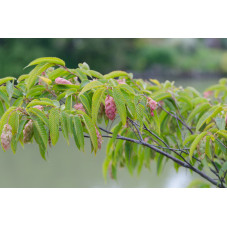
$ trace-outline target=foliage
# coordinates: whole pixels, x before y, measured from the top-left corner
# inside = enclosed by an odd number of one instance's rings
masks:
[[[15,152],[19,141],[23,147],[25,143],[35,141],[39,146],[41,156],[45,160],[48,147],[57,144],[60,130],[69,144],[69,136],[73,136],[76,145],[79,150],[84,150],[84,138],[90,138],[91,144],[91,149],[95,154],[101,147],[103,138],[109,138],[106,150],[106,159],[103,165],[103,170],[105,177],[108,171],[111,177],[116,179],[118,167],[127,167],[131,174],[136,170],[139,174],[143,166],[149,168],[152,161],[157,161],[157,169],[158,175],[168,160],[173,160],[175,168],[184,167],[196,173],[214,185],[225,188],[227,179],[227,132],[226,128],[227,102],[227,79],[221,79],[218,84],[208,88],[203,95],[191,87],[184,88],[174,86],[174,82],[161,83],[157,80],[153,79],[146,81],[139,79],[134,79],[131,73],[120,71],[114,71],[105,75],[90,69],[87,63],[79,64],[79,68],[73,69],[66,68],[64,60],[49,57],[37,59],[28,64],[34,68],[27,74],[20,76],[16,82],[14,77],[7,77],[1,80],[0,93],[0,131],[3,149],[7,150],[11,144],[12,151]],[[5,136],[6,128],[10,129]],[[100,127],[105,123],[107,127]]]
[[[0,77],[10,75],[17,77],[23,73],[27,73],[28,70],[23,71],[22,66],[28,63],[32,59],[42,56],[56,56],[63,59],[67,62],[68,67],[74,67],[76,62],[81,62],[85,61],[90,62],[90,66],[96,70],[106,73],[116,68],[120,68],[126,70],[130,69],[136,72],[142,72],[150,70],[156,75],[155,67],[162,70],[160,76],[165,75],[171,68],[172,78],[179,75],[182,76],[186,72],[190,71],[214,73],[214,77],[218,72],[227,73],[227,66],[226,44],[221,46],[222,49],[212,48],[207,47],[206,40],[202,39],[80,39],[76,39],[0,39]],[[216,41],[226,43],[226,39],[219,39]]]

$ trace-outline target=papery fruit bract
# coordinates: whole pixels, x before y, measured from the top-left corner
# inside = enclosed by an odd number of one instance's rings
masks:
[[[82,112],[86,112],[83,106],[83,104],[79,103],[77,105],[76,103],[73,107],[75,108],[73,109],[84,111]]]
[[[9,124],[5,124],[2,131],[1,138],[1,142],[4,149],[7,150],[10,148],[10,144],[12,139],[12,128]]]
[[[58,84],[67,84],[71,85],[72,83],[69,81],[63,78],[59,77],[55,79],[55,83]]]
[[[107,96],[105,100],[105,111],[106,115],[110,120],[114,120],[116,116],[116,105],[114,100],[113,97],[112,97],[108,95]]]
[[[30,142],[33,135],[33,121],[31,120],[29,120],[27,124],[25,126],[23,132],[23,141],[24,143],[28,143]]]

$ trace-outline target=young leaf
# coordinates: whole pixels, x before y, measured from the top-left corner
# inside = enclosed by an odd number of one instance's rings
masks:
[[[72,108],[72,95],[71,95],[67,97],[65,103],[65,110],[71,110]]]
[[[0,80],[0,85],[1,85],[8,82],[9,81],[17,79],[13,77],[6,77],[1,79]]]
[[[200,131],[199,130],[206,121],[207,125],[213,117],[214,118],[217,114],[223,110],[223,107],[221,106],[213,106],[209,111],[202,115],[202,116],[199,120],[196,126],[196,131]]]
[[[68,125],[67,114],[65,112],[61,112],[60,119],[61,124],[61,128],[63,135],[65,138],[68,144],[69,144],[69,132]]]
[[[23,131],[25,125],[27,121],[28,120],[21,120],[19,124],[19,125],[18,129],[17,134],[15,134],[12,138],[11,144],[11,148],[14,154],[15,152],[16,154],[17,145],[20,137]]]
[[[199,143],[203,138],[203,137],[207,135],[208,132],[202,132],[201,134],[197,135],[197,136],[194,140],[191,145],[190,150],[189,156],[192,161],[192,159],[193,153]]]
[[[14,91],[14,83],[9,81],[7,81],[6,84],[6,89],[10,100],[12,98]]]
[[[125,103],[124,97],[121,92],[119,88],[113,87],[113,97],[116,104],[117,110],[119,114],[123,125],[127,124],[126,123],[126,116],[127,118]]]
[[[52,103],[45,101],[34,100],[30,102],[27,106],[27,108],[32,107],[37,105],[48,106],[54,106],[54,107],[56,106]]]
[[[48,123],[48,119],[44,112],[36,108],[30,108],[26,111],[30,114],[33,114],[37,117],[41,119],[39,120],[42,120],[45,125],[48,126],[49,122]]]
[[[82,117],[86,127],[89,133],[91,141],[92,141],[92,144],[94,148],[95,154],[98,148],[98,144],[96,131],[95,126],[92,121],[90,117],[86,114],[83,113]]]
[[[190,114],[187,120],[187,122],[191,122],[196,115],[197,114],[205,111],[210,108],[210,104],[208,103],[204,103],[198,106],[194,109],[193,110]]]
[[[53,107],[50,111],[49,118],[49,125],[51,141],[54,146],[55,146],[58,140],[59,136],[59,122],[60,118],[58,109],[54,108]]]
[[[52,66],[53,66],[53,64],[47,63],[41,63],[41,64],[36,66],[30,73],[29,75],[30,75],[26,80],[27,85],[26,83],[27,90],[29,90],[35,83],[38,78],[39,75],[47,69]]]
[[[102,86],[103,86],[105,85],[100,82],[96,80],[95,80],[91,82],[86,85],[85,84],[85,88],[84,86],[80,93],[80,95],[87,91],[92,90],[90,89],[96,88]]]
[[[123,71],[114,71],[110,73],[105,75],[104,76],[105,79],[109,79],[119,77],[128,77],[128,73],[127,73]]]
[[[62,60],[58,58],[54,57],[41,57],[43,58],[38,58],[29,63],[30,64],[25,67],[26,68],[30,66],[44,63],[50,63],[52,64],[65,66],[65,62]]]
[[[77,116],[75,116],[74,119],[73,124],[74,122],[74,129],[76,133],[77,138],[80,146],[80,150],[81,148],[84,152],[84,139],[83,130],[80,118]]]
[[[102,99],[104,93],[106,89],[107,88],[101,88],[97,90],[96,90],[93,95],[92,100],[92,120],[94,124],[96,124],[97,118],[98,113],[99,109]]]
[[[0,101],[0,116],[1,118],[4,113],[5,112],[3,104],[1,100]]]

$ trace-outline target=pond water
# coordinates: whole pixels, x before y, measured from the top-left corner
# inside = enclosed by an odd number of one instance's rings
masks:
[[[126,168],[118,169],[118,180],[115,181],[108,178],[106,183],[102,174],[102,166],[105,155],[106,140],[104,143],[101,150],[95,155],[90,153],[90,146],[88,141],[86,144],[84,153],[77,150],[74,145],[74,141],[71,139],[69,147],[62,137],[60,139],[55,147],[48,150],[47,161],[44,161],[39,154],[38,146],[35,144],[27,144],[24,149],[19,144],[17,153],[13,155],[12,151],[0,152],[0,187],[186,187],[192,179],[199,179],[200,177],[196,174],[191,174],[187,169],[180,168],[178,173],[176,173],[171,161],[167,162],[166,166],[160,176],[157,176],[156,171],[156,163],[151,163],[151,171],[144,168],[138,177],[136,173],[132,177],[128,172]],[[195,86],[200,90],[204,90],[204,82],[195,81],[196,83],[185,81],[183,83],[179,82],[177,84]],[[212,81],[208,81],[206,85],[212,84]]]

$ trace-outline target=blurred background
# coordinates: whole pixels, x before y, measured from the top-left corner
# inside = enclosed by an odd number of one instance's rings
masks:
[[[73,39],[36,39],[0,39],[0,77],[12,76],[17,77],[28,72],[29,69],[22,70],[28,63],[36,58],[51,56],[58,57],[64,60],[69,68],[76,68],[79,62],[87,62],[91,68],[104,74],[114,70],[123,70],[133,73],[135,78],[141,78],[145,79],[152,78],[158,79],[162,82],[166,80],[175,81],[177,85],[193,86],[202,92],[208,86],[217,82],[219,78],[227,76],[227,39],[214,39],[210,38],[202,39],[85,39],[81,38]],[[86,145],[86,152],[82,153],[76,150],[72,139],[70,147],[61,138],[56,147],[49,150],[47,161],[41,160],[37,145],[26,145],[24,149],[20,148],[15,156],[11,151],[4,153],[1,149],[0,154],[0,187],[186,187],[192,179],[199,179],[198,175],[192,174],[184,169],[179,169],[178,174],[175,171],[171,162],[167,163],[161,175],[157,176],[155,162],[152,166],[151,170],[144,169],[138,177],[136,173],[132,176],[128,173],[127,169],[119,169],[117,182],[109,179],[105,183],[102,173],[102,165],[105,155],[105,142],[96,156],[90,153],[89,141]]]

